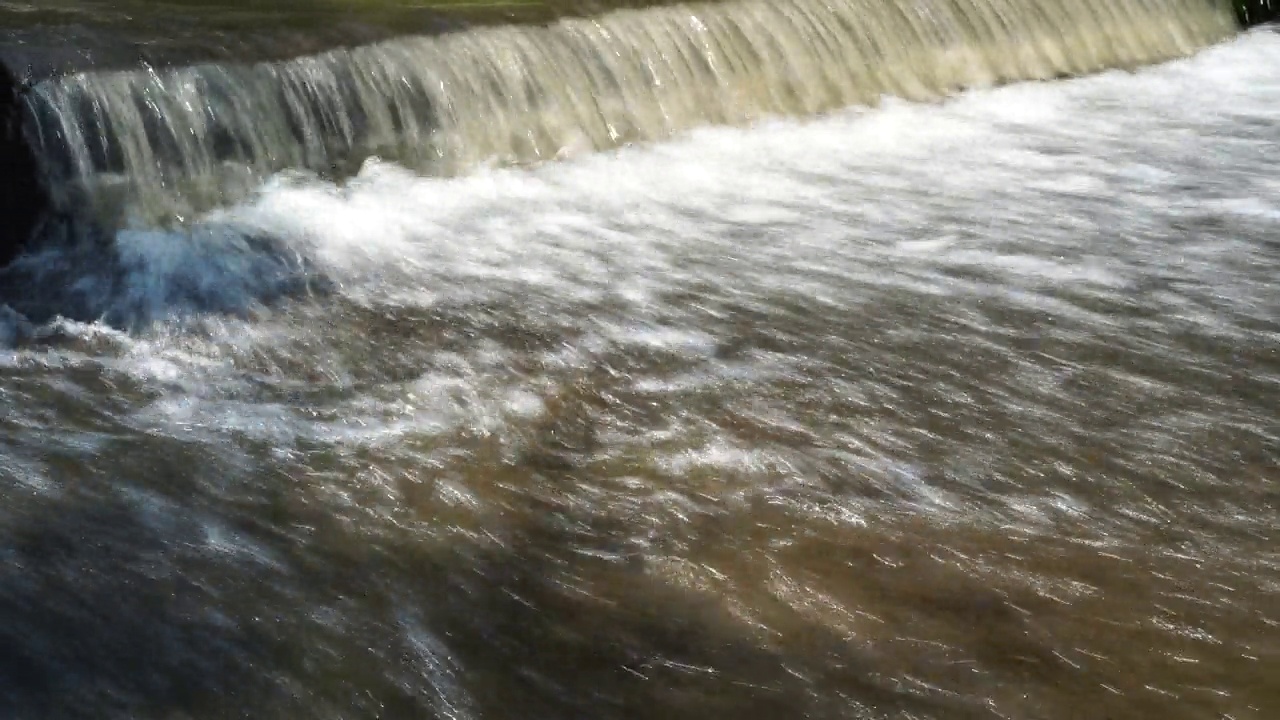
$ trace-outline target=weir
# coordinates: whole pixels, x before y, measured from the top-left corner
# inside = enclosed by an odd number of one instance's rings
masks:
[[[374,156],[395,160],[423,173],[451,174],[485,161],[522,163],[664,137],[703,124],[740,124],[768,116],[804,116],[893,96],[914,100],[937,99],[960,89],[1129,68],[1179,57],[1232,35],[1237,26],[1231,5],[1201,0],[740,0],[616,9],[595,15],[542,18],[527,8],[520,24],[450,24],[438,13],[418,18],[415,36],[391,38],[393,22],[348,33],[360,41],[305,55],[248,62],[230,56],[272,55],[268,40],[199,43],[182,59],[183,43],[157,43],[145,67],[116,67],[120,52],[98,52],[107,69],[85,58],[59,74],[51,62],[28,63],[30,78],[11,69],[0,78],[0,159],[4,164],[6,226],[0,233],[0,261],[8,261],[48,217],[71,215],[107,229],[126,223],[168,224],[242,197],[272,173],[292,168],[343,177]],[[276,51],[290,56],[288,43],[276,43]]]

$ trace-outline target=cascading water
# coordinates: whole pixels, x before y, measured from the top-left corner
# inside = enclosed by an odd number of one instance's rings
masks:
[[[1280,33],[1263,28],[1232,34],[1232,0],[759,0],[661,7],[433,35],[424,0],[7,0],[1,2],[0,145],[0,718],[411,720],[1014,720],[1280,718],[1280,422]],[[310,17],[243,30],[265,5],[286,15],[318,6],[423,10],[422,22],[360,30]],[[266,41],[323,25],[334,34],[256,53]],[[76,33],[45,28],[49,6],[76,9]],[[129,69],[135,41],[173,31],[147,48],[153,69]],[[1117,67],[1132,72],[950,91]],[[518,0],[538,12],[567,12],[574,0]],[[45,218],[12,262],[4,244]],[[195,47],[213,14],[239,14]]]
[[[114,225],[122,212],[151,223],[188,215],[243,195],[272,172],[293,168],[343,175],[371,156],[388,157],[427,173],[451,173],[489,159],[516,163],[665,136],[704,123],[742,123],[767,115],[808,115],[889,95],[926,100],[962,88],[1128,67],[1179,57],[1233,33],[1231,7],[1202,0],[767,0],[621,10],[593,18],[566,18],[548,25],[492,27],[439,36],[400,39],[281,62],[250,65],[208,64],[175,69],[84,72],[39,84],[25,96],[28,129],[56,207],[93,207],[99,219]]]

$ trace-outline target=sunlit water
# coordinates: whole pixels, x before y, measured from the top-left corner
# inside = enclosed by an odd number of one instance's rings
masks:
[[[239,199],[274,171],[302,168],[341,176],[374,155],[433,176],[465,172],[486,159],[512,163],[540,161],[575,151],[608,149],[638,141],[656,141],[705,124],[741,125],[763,117],[808,116],[842,107],[873,104],[881,95],[932,101],[959,90],[1141,66],[1181,57],[1234,35],[1236,27],[1227,4],[1213,0],[804,0],[738,0],[664,5],[562,18],[546,24],[505,24],[434,35],[416,35],[272,63],[214,63],[108,71],[93,69],[41,81],[22,97],[24,119],[56,205],[112,221],[122,207],[152,226]]]
[[[246,204],[216,212],[189,232],[127,231],[115,238],[123,272],[74,271],[78,295],[115,324],[0,322],[0,709],[6,717],[277,718],[1273,718],[1280,714],[1280,470],[1280,176],[1280,35],[1259,31],[1186,60],[1142,71],[968,93],[942,105],[897,103],[813,119],[694,131],[672,141],[433,180],[375,161],[344,187],[281,175]]]

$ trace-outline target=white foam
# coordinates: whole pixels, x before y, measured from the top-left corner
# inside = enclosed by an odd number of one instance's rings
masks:
[[[352,295],[425,304],[523,295],[533,302],[618,302],[644,313],[660,292],[698,285],[716,285],[719,292],[748,291],[759,285],[799,287],[834,302],[848,302],[871,285],[917,283],[949,268],[980,267],[1016,289],[1065,284],[1123,287],[1134,269],[1114,261],[1111,247],[1094,254],[1079,245],[1080,228],[1092,229],[1101,243],[1110,230],[1073,205],[1073,198],[1105,198],[1143,190],[1142,182],[1125,189],[1126,178],[1160,182],[1171,170],[1145,165],[1107,166],[1108,146],[1141,143],[1170,112],[1189,113],[1193,123],[1204,119],[1224,63],[1232,62],[1232,88],[1242,88],[1241,75],[1265,82],[1264,61],[1278,54],[1274,36],[1252,35],[1198,58],[1132,76],[1114,75],[1061,84],[1013,87],[969,95],[944,108],[896,103],[874,113],[846,113],[808,123],[772,123],[752,130],[704,129],[678,141],[526,169],[487,170],[457,179],[427,179],[375,161],[345,189],[318,183],[278,184],[253,203],[223,216],[281,238],[312,257]],[[957,211],[995,218],[988,236],[962,238],[946,231],[942,216]],[[1086,125],[1096,139],[1068,154],[1044,153],[1075,125]],[[1122,106],[1091,113],[1092,105],[1123,100],[1138,105],[1162,105],[1145,122]],[[1277,206],[1255,196],[1239,209],[1263,217]],[[1235,113],[1257,111],[1260,99],[1230,97]],[[1233,54],[1258,55],[1246,67],[1229,59]],[[915,237],[912,227],[941,229],[933,236]],[[1072,254],[1054,253],[1055,246],[1072,243]],[[1013,244],[1024,251],[1014,255],[1000,246]],[[935,285],[954,293],[964,285]]]
[[[81,351],[167,393],[135,420],[172,429],[243,434],[285,445],[299,438],[329,443],[380,446],[468,425],[489,432],[544,414],[542,376],[509,369],[522,359],[550,373],[586,366],[601,349],[642,346],[672,356],[669,374],[628,378],[632,390],[656,396],[698,392],[723,381],[764,388],[774,379],[803,373],[804,358],[788,352],[788,317],[810,309],[857,324],[878,307],[942,297],[979,330],[991,300],[1069,324],[1106,330],[1113,319],[1077,298],[1121,303],[1146,280],[1178,281],[1143,300],[1190,323],[1236,331],[1240,318],[1196,295],[1203,286],[1236,299],[1255,317],[1275,316],[1274,262],[1229,233],[1205,233],[1171,246],[1169,223],[1208,214],[1232,222],[1273,222],[1280,207],[1270,170],[1239,118],[1280,122],[1280,35],[1255,33],[1186,61],[1140,72],[971,93],[945,105],[888,104],[878,111],[848,111],[805,122],[771,122],[744,129],[703,129],[668,143],[633,147],[524,169],[487,169],[456,178],[426,178],[375,160],[345,187],[297,177],[278,177],[251,202],[215,213],[187,234],[132,231],[117,238],[130,275],[128,293],[161,322],[147,331],[128,335],[93,325],[65,325],[72,334],[104,336]],[[564,344],[523,359],[482,341],[449,352],[426,347],[418,376],[352,386],[364,359],[335,352],[334,330],[312,325],[311,314],[265,313],[250,319],[165,320],[201,308],[250,307],[266,288],[256,274],[291,255],[334,282],[336,297],[299,302],[445,309],[500,308],[506,322],[533,325]],[[655,460],[668,471],[804,472],[727,434],[700,438]],[[255,383],[302,382],[258,363],[257,353],[291,346],[297,362],[328,378],[339,395],[319,417],[254,391]],[[708,317],[753,329],[749,312],[768,313],[776,348],[719,360],[720,339],[706,330]],[[961,497],[922,481],[904,486],[922,507],[960,508]],[[619,442],[656,443],[655,435],[618,433]],[[714,424],[690,418],[667,432],[675,433]],[[232,230],[271,241],[264,246],[237,240]]]

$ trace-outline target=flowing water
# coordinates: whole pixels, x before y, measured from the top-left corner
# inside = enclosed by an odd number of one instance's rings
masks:
[[[64,125],[42,161],[68,198],[116,206],[123,223],[86,245],[35,241],[0,281],[0,543],[0,716],[18,718],[816,718],[1269,720],[1280,715],[1280,292],[1280,34],[1262,29],[1232,37],[1208,3],[831,2],[795,2],[632,11],[539,27],[477,30],[268,65],[86,74],[37,85],[31,117]],[[893,21],[920,43],[878,43]],[[199,197],[226,199],[190,216],[174,209]],[[989,86],[1119,66],[1087,77]],[[92,105],[109,130],[71,112]],[[342,161],[347,173],[304,172]]]
[[[502,26],[344,49],[283,63],[199,65],[177,69],[79,73],[34,87],[29,105],[38,142],[55,187],[72,195],[64,204],[109,201],[103,215],[118,210],[120,193],[144,222],[189,214],[257,186],[263,175],[291,167],[330,171],[372,156],[395,159],[421,171],[451,174],[487,160],[523,162],[638,140],[653,140],[709,122],[740,123],[779,114],[808,115],[849,105],[871,103],[884,94],[923,101],[965,87],[1082,73],[1173,58],[1228,35],[1235,23],[1225,7],[1205,0],[1083,0],[1043,4],[1019,0],[936,0],[900,2],[877,0],[745,0],[731,3],[647,8],[562,20],[547,26]]]

